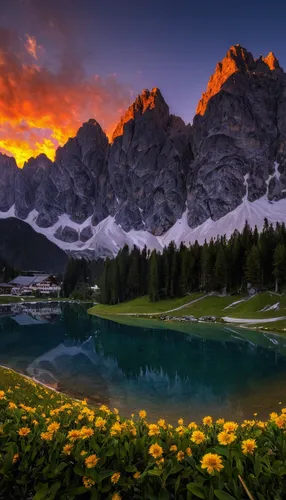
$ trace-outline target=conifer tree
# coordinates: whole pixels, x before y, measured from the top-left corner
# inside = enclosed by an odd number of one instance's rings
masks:
[[[220,245],[216,256],[216,260],[214,270],[214,281],[216,290],[221,291],[222,291],[226,288],[227,284],[227,269],[226,254],[222,245]]]
[[[273,272],[275,279],[275,291],[278,292],[279,288],[284,285],[286,284],[286,245],[280,244],[278,244],[276,248],[275,247],[273,262]]]
[[[156,250],[153,250],[151,254],[150,260],[149,275],[149,297],[152,302],[155,302],[159,300],[159,291],[158,272],[158,268],[157,255]]]
[[[261,268],[259,251],[257,246],[253,245],[250,251],[247,255],[245,269],[245,276],[246,282],[256,289],[260,289],[261,285]]]

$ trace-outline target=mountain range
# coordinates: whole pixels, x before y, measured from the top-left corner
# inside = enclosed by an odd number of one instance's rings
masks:
[[[271,223],[286,221],[286,75],[273,53],[257,59],[239,44],[231,47],[222,61],[218,63],[198,104],[193,124],[186,125],[181,118],[172,115],[159,89],[144,90],[127,110],[114,131],[111,143],[96,120],[92,119],[82,125],[75,136],[56,151],[55,160],[51,161],[43,154],[27,161],[21,170],[13,158],[0,153],[0,218],[17,218],[19,239],[21,239],[22,220],[65,252],[96,258],[114,255],[125,244],[160,249],[174,239],[176,243],[207,239],[218,234],[229,235],[235,229],[242,229],[246,219],[253,226],[262,227],[265,216]]]

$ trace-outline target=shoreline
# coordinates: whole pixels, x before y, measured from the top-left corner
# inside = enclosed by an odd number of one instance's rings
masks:
[[[198,319],[190,321],[181,319],[172,319],[164,320],[159,317],[151,314],[143,313],[145,314],[132,313],[96,314],[87,310],[88,314],[100,318],[128,325],[128,322],[124,323],[124,318],[128,319],[141,320],[148,322],[149,321],[154,321],[162,325],[166,324],[169,325],[173,324],[176,325],[194,325],[199,324],[227,326],[227,325],[259,332],[274,334],[284,337],[286,333],[286,328],[276,330],[272,328],[271,330],[263,326],[263,324],[273,323],[286,320],[286,317],[270,318],[262,321],[244,318],[232,318],[236,321],[225,321],[224,318],[217,318],[213,321],[202,320]],[[164,313],[160,313],[162,317]],[[260,326],[255,326],[257,324]]]

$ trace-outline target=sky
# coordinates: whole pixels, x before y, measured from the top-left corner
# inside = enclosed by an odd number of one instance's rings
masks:
[[[172,113],[182,117],[186,123],[192,122],[198,102],[216,65],[225,55],[230,46],[239,43],[250,51],[255,58],[273,51],[282,66],[286,67],[286,33],[285,28],[286,4],[274,0],[270,3],[265,1],[243,0],[239,2],[206,0],[145,0],[141,2],[132,0],[0,0],[1,7],[0,22],[0,151],[15,156],[20,167],[28,157],[44,152],[52,158],[56,146],[64,144],[68,137],[74,135],[81,123],[91,118],[96,118],[103,128],[110,134],[121,116],[142,89],[159,87]]]

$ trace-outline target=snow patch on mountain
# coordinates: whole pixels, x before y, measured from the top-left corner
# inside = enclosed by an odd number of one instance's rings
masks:
[[[63,250],[75,253],[92,255],[96,257],[103,257],[115,255],[126,244],[131,248],[135,245],[141,249],[146,245],[150,250],[155,249],[160,251],[172,241],[179,245],[182,241],[187,245],[197,240],[199,244],[221,235],[231,236],[235,229],[242,231],[246,219],[251,227],[257,226],[258,230],[262,229],[266,217],[270,223],[282,222],[286,223],[286,198],[275,202],[269,202],[266,195],[253,202],[249,202],[246,195],[239,206],[234,210],[218,220],[214,221],[210,218],[195,229],[191,229],[188,224],[188,210],[184,212],[181,218],[162,236],[156,236],[147,231],[139,230],[124,231],[120,225],[116,224],[114,217],[108,216],[96,226],[92,226],[90,217],[80,224],[72,221],[67,214],[61,215],[53,226],[46,228],[39,227],[36,222],[39,213],[34,209],[25,220],[36,231],[44,235]],[[83,229],[89,227],[92,235],[89,240],[85,242],[78,240],[74,242],[68,242],[62,241],[55,237],[55,232],[61,227],[73,228],[79,235]],[[0,218],[15,217],[15,210],[13,205],[8,212],[0,212]],[[244,181],[247,185],[247,175]]]

